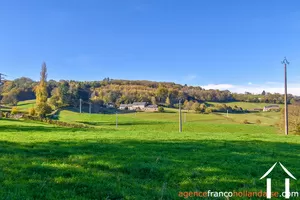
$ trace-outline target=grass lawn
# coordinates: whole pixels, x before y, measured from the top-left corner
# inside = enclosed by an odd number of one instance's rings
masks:
[[[291,180],[291,191],[300,191],[300,137],[291,135],[287,137],[279,134],[275,127],[270,126],[271,121],[261,125],[251,124],[245,125],[234,120],[230,120],[221,115],[187,113],[187,121],[183,127],[184,132],[178,134],[178,113],[136,113],[118,115],[118,129],[115,124],[116,114],[81,114],[63,110],[60,114],[60,120],[68,122],[90,124],[95,129],[77,129],[57,127],[34,122],[6,120],[0,120],[0,189],[1,199],[184,199],[178,196],[179,192],[194,191],[265,191],[267,181],[258,179],[276,162],[281,162],[298,180]],[[278,166],[272,173],[272,189],[275,193],[284,191],[284,179],[286,175]],[[233,199],[250,199],[246,197]],[[203,199],[214,199],[207,197]]]

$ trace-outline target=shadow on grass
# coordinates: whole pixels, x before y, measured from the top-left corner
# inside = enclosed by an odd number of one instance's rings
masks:
[[[21,102],[23,103],[18,103],[17,107],[18,106],[21,106],[30,105],[34,106],[35,102]]]
[[[298,167],[300,163],[300,144],[277,143],[257,141],[233,141],[211,140],[189,141],[149,141],[123,140],[109,141],[105,140],[89,141],[84,140],[67,142],[61,141],[53,141],[46,143],[31,143],[25,144],[1,141],[0,146],[0,178],[1,186],[0,191],[3,198],[30,199],[106,199],[178,199],[178,191],[235,191],[254,191],[265,190],[265,180],[261,181],[258,179],[276,162],[281,161],[296,177],[300,177],[300,173]],[[282,183],[286,177],[281,170],[274,170],[272,180],[273,191],[281,191],[285,189]],[[300,181],[291,181],[291,188],[295,189]]]

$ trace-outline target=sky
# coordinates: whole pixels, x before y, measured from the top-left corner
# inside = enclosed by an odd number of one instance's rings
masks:
[[[268,92],[283,92],[284,69],[281,62],[286,55],[289,62],[288,69],[288,75],[289,93],[300,95],[300,0],[294,0],[193,0],[88,0],[26,0],[0,1],[0,73],[6,74],[8,79],[14,79],[23,76],[38,80],[42,62],[46,62],[48,69],[48,79],[81,80],[101,80],[106,77],[118,79],[167,81],[203,87],[207,89],[218,89],[241,93],[245,92],[260,93],[264,90]]]

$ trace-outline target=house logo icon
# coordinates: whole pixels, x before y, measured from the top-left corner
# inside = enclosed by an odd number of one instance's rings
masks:
[[[285,198],[288,199],[289,199],[290,195],[290,180],[289,178],[285,178]],[[266,192],[267,199],[271,199],[271,178],[267,178],[266,181],[267,179],[267,194]],[[259,179],[261,180],[268,176],[270,174],[277,164],[277,162]],[[281,167],[286,173],[289,177],[295,180],[297,179],[282,165],[279,161],[279,163]]]

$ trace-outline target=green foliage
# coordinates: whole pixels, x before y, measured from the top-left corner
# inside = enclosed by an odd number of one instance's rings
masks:
[[[157,103],[156,98],[157,97],[153,96],[152,95],[151,100],[152,105],[156,105]],[[126,101],[126,103],[127,103],[127,102]]]
[[[58,96],[52,96],[49,100],[49,105],[53,107],[55,109],[62,107],[63,105],[61,101],[61,98]]]
[[[200,103],[196,102],[194,102],[191,107],[191,109],[197,112],[200,110]]]
[[[12,106],[11,113],[12,114],[17,114],[19,112],[17,107],[15,105],[13,108]]]
[[[299,123],[296,127],[295,132],[297,135],[300,135],[300,125]]]
[[[158,112],[164,112],[164,108],[161,106],[158,107]]]
[[[35,111],[37,115],[41,117],[45,117],[46,115],[51,113],[52,110],[50,106],[46,103],[42,103],[44,102],[37,104],[36,103]]]
[[[89,126],[84,124],[72,123],[65,122],[57,120],[55,120],[48,118],[42,117],[38,117],[27,115],[29,116],[24,116],[24,119],[36,121],[43,122],[48,124],[60,126],[64,127],[77,128],[93,128]]]
[[[191,107],[193,111],[194,110],[196,112],[200,113],[204,113],[206,109],[206,105],[205,104],[201,104],[197,102],[196,102],[194,103],[193,103]]]
[[[213,109],[210,107],[206,107],[205,112],[205,113],[210,114],[208,113],[212,113]]]
[[[36,95],[36,103],[38,104],[42,103],[46,103],[47,101],[48,96],[47,85],[46,78],[47,80],[47,68],[45,63],[43,63],[40,75],[40,81],[38,85],[37,85],[35,89]]]
[[[244,113],[248,111],[242,110],[244,109],[235,105],[233,107],[229,106],[226,104],[214,104],[212,108],[211,106],[212,112],[219,112],[228,113],[226,112],[231,113]]]
[[[248,120],[247,119],[243,120],[242,124],[243,123],[244,124],[250,124]]]
[[[300,118],[300,105],[298,104],[288,105],[288,113],[289,121],[288,119],[289,124],[288,124],[290,132],[294,133],[299,134]],[[285,109],[282,109],[281,112],[281,116],[280,120],[278,124],[281,130],[284,131],[285,127]]]
[[[165,103],[167,107],[171,107],[171,102],[169,97],[168,96]]]
[[[158,99],[162,102],[166,100],[168,93],[168,89],[161,84],[160,84],[156,91],[156,95]]]
[[[36,97],[36,106],[35,111],[37,115],[41,117],[45,117],[47,114],[51,113],[51,108],[47,103],[48,94],[47,87],[47,68],[45,63],[43,63],[40,75],[40,81],[36,88],[35,87]]]
[[[17,96],[18,91],[15,89],[12,90],[7,93],[4,93],[3,98],[2,96],[1,102],[2,104],[13,105],[13,106],[17,105],[18,101]]]
[[[45,80],[38,83],[28,78],[23,77],[12,81],[6,81],[0,88],[2,91],[2,101],[6,104],[16,105],[18,101],[21,101],[29,99],[35,99],[34,88],[37,93],[37,101],[42,98],[43,102],[49,95],[51,93],[59,103],[51,102],[51,106],[54,108],[69,106],[78,107],[80,97],[85,101],[89,101],[92,94],[106,103],[110,103],[111,102],[116,104],[125,103],[131,103],[137,101],[151,102],[157,105],[166,103],[167,97],[169,97],[168,102],[175,107],[179,99],[183,101],[198,102],[204,102],[208,101],[213,102],[224,102],[228,103],[233,101],[250,102],[279,103],[283,103],[283,95],[266,93],[265,95],[254,95],[249,93],[241,94],[234,94],[229,91],[209,90],[205,90],[200,87],[196,87],[166,82],[140,81],[120,80],[115,80],[106,78],[102,81],[68,81],[64,80],[58,81],[50,80],[46,83],[46,67],[44,63],[41,78]],[[289,95],[288,100],[292,102],[300,99],[296,97]],[[191,109],[191,105],[184,104],[184,109],[189,110]]]
[[[191,101],[185,100],[184,103],[184,109],[190,111],[188,110],[192,110],[192,107],[194,103]]]
[[[35,116],[36,114],[35,108],[33,107],[28,109],[28,114],[31,116]]]

